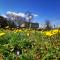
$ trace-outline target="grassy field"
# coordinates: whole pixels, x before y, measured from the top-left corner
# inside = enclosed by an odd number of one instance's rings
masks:
[[[24,29],[13,29],[12,31],[8,29],[4,30],[6,29],[0,29],[0,60],[60,60],[60,30],[57,29],[48,31],[38,31],[34,30],[30,29],[32,30]],[[20,50],[20,54],[21,55],[17,56],[15,50],[16,45]]]

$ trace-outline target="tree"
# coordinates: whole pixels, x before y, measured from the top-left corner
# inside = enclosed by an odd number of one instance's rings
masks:
[[[7,24],[8,26],[7,19],[2,16],[0,16],[0,27],[3,28],[7,26]]]
[[[52,28],[52,27],[49,20],[46,20],[45,25],[46,25],[45,29],[47,30],[51,30]]]
[[[33,17],[32,13],[28,11],[28,12],[25,13],[26,17],[27,21],[28,19],[29,25],[28,23],[30,29],[31,27],[31,21],[33,18]]]
[[[8,22],[8,26],[11,28],[16,28],[16,26],[14,22],[14,21],[9,20]]]

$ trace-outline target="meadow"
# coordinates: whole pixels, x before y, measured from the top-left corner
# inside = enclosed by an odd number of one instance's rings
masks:
[[[16,29],[12,28],[12,30],[8,29],[5,29],[1,28],[0,31],[0,60],[60,60],[60,30],[58,29],[51,30],[47,31],[42,31],[44,30],[40,31],[31,29]],[[20,50],[20,54],[17,56],[15,49],[15,47],[18,47]]]

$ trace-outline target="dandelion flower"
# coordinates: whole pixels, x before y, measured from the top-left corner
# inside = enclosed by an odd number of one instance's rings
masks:
[[[29,36],[29,33],[27,33],[27,36]]]
[[[15,31],[15,33],[23,31],[18,29]]]
[[[0,37],[1,36],[5,35],[5,33],[0,33]]]

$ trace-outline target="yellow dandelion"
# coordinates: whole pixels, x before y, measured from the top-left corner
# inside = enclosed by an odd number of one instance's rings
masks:
[[[56,29],[52,31],[53,35],[57,34],[59,32],[58,29]]]
[[[0,37],[1,36],[5,35],[5,33],[0,33]]]
[[[44,31],[43,34],[47,36],[52,36],[58,33],[59,32],[60,33],[58,29],[54,29],[56,30]]]
[[[22,30],[19,30],[20,33]]]
[[[57,33],[58,32],[57,28],[56,30],[53,30],[53,32]]]
[[[48,36],[52,36],[53,34],[50,32],[46,32],[47,37]]]
[[[18,29],[15,31],[15,33],[23,31]]]
[[[27,33],[27,37],[28,36],[31,34]]]

